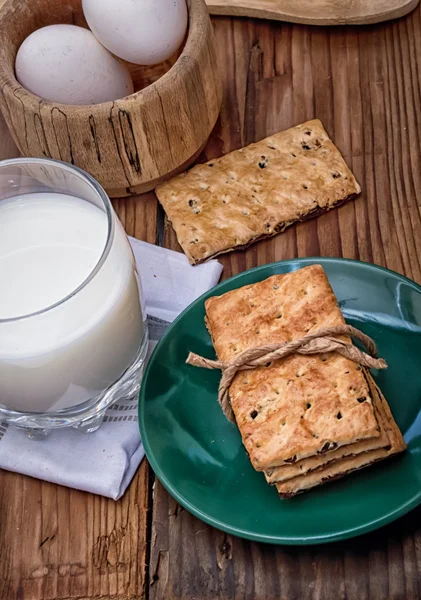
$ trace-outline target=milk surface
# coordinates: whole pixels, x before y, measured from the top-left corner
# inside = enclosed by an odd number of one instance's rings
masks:
[[[40,412],[55,410],[77,405],[93,397],[114,383],[134,359],[142,340],[144,326],[132,253],[121,223],[116,219],[111,249],[104,263],[86,285],[76,293],[98,264],[106,246],[108,227],[106,214],[100,208],[76,197],[51,193],[36,193],[13,198],[0,202],[0,403],[17,410]]]

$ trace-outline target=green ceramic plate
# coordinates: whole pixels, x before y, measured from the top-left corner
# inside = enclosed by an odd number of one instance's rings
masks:
[[[140,393],[139,417],[141,432],[148,459],[157,476],[173,497],[188,510],[204,521],[231,534],[259,541],[283,544],[311,544],[349,538],[377,528],[401,516],[421,502],[421,286],[395,273],[369,264],[341,259],[311,258],[279,262],[248,271],[222,283],[191,304],[172,325],[156,348],[147,368]],[[313,263],[323,264],[347,322],[359,328],[374,339],[390,368],[374,375],[390,404],[392,411],[408,445],[408,450],[403,455],[363,470],[346,478],[288,500],[280,501],[274,488],[267,485],[263,475],[254,471],[249,462],[236,427],[225,419],[217,402],[218,372],[186,366],[184,362],[189,350],[208,357],[215,356],[204,322],[204,299],[258,281],[274,274],[292,271]]]

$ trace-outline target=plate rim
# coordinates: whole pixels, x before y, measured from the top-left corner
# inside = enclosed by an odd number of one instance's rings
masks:
[[[145,382],[152,366],[152,362],[157,351],[163,345],[171,331],[190,309],[205,299],[212,292],[216,292],[227,283],[241,279],[246,273],[257,273],[271,267],[280,266],[293,263],[344,263],[352,265],[359,265],[370,270],[378,270],[392,275],[410,285],[421,295],[421,286],[409,278],[393,270],[368,262],[359,260],[335,257],[312,257],[288,258],[286,259],[261,265],[237,274],[219,283],[202,294],[187,306],[168,327],[165,333],[152,352],[142,378],[139,394],[138,409],[138,423],[147,459],[155,475],[171,496],[182,506],[197,518],[221,531],[247,540],[265,543],[290,546],[324,544],[353,538],[378,529],[390,523],[403,516],[421,504],[421,490],[406,502],[387,514],[358,526],[324,535],[284,537],[277,535],[273,536],[262,534],[232,526],[211,516],[199,509],[181,494],[177,490],[170,482],[156,461],[146,433],[143,408],[145,403]]]

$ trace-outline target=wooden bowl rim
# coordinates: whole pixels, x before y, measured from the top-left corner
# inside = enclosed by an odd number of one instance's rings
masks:
[[[103,112],[109,114],[112,108],[118,103],[125,103],[128,99],[149,101],[151,94],[155,93],[159,95],[161,90],[168,88],[177,76],[184,78],[194,69],[194,57],[206,40],[206,36],[202,35],[200,25],[205,23],[209,16],[204,0],[186,0],[188,11],[188,28],[187,39],[181,53],[172,67],[154,82],[144,88],[124,97],[102,103],[85,105],[63,104],[47,100],[31,92],[21,85],[16,78],[14,63],[10,72],[9,65],[5,68],[5,61],[0,60],[0,84],[4,91],[9,86],[13,87],[14,95],[19,92],[19,99],[23,102],[36,103],[50,109],[57,108],[67,112],[73,109],[90,111]],[[14,0],[7,0],[0,9],[0,38],[5,26],[5,15],[10,9],[15,15],[17,11],[13,9]]]

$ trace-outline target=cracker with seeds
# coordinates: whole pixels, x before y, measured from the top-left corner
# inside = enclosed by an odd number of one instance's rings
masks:
[[[225,252],[244,248],[254,242],[281,232],[294,223],[317,216],[348,201],[360,192],[360,187],[338,150],[328,136],[319,120],[312,120],[264,139],[239,150],[197,166],[157,187],[156,193],[176,233],[180,245],[192,264],[197,264]]]
[[[328,454],[338,448],[366,440],[380,437],[380,429],[376,417],[368,384],[361,367],[338,353],[333,352],[322,355],[303,355],[295,354],[254,369],[238,372],[230,387],[230,400],[243,441],[255,470],[262,471],[287,464],[293,464],[308,457]],[[263,281],[231,291],[221,296],[208,299],[205,304],[207,323],[218,358],[228,362],[244,350],[275,342],[287,342],[322,328],[344,324],[344,319],[323,269],[320,265],[312,265],[290,273],[275,275]]]
[[[406,450],[406,446],[401,433],[393,417],[387,402],[368,371],[367,376],[374,405],[382,429],[388,437],[389,442],[386,447],[376,449],[330,463],[324,467],[276,484],[277,490],[281,498],[289,498],[309,489],[340,478],[362,468]]]
[[[389,446],[389,438],[385,429],[382,425],[382,422],[378,419],[380,429],[380,433],[379,437],[365,439],[361,441],[340,447],[324,454],[318,454],[298,461],[292,464],[285,464],[278,467],[271,468],[264,472],[266,480],[269,484],[277,484],[312,472],[341,461],[346,458],[353,457],[358,455]]]

